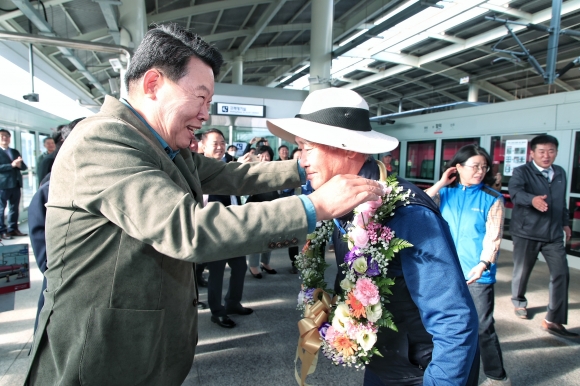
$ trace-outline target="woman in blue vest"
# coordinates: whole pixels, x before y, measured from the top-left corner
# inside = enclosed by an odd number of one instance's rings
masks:
[[[442,215],[449,225],[466,281],[477,310],[479,321],[479,343],[484,373],[488,379],[481,385],[512,385],[504,369],[502,354],[499,342],[494,326],[493,312],[494,308],[494,288],[496,269],[496,261],[501,243],[504,215],[503,195],[489,187],[495,181],[491,171],[491,158],[485,150],[476,145],[468,145],[461,148],[450,161],[440,180],[425,192],[439,204]]]

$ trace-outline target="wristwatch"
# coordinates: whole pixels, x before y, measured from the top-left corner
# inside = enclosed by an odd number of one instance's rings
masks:
[[[491,265],[492,264],[488,261],[482,260],[480,260],[480,263],[482,263],[486,266],[485,271],[488,271]]]

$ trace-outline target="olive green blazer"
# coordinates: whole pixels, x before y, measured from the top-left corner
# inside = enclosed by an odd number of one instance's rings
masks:
[[[107,97],[100,113],[79,123],[61,148],[52,171],[46,221],[48,265],[45,304],[39,319],[29,376],[31,385],[181,385],[192,365],[197,337],[197,292],[192,263],[212,261],[306,242],[307,222],[303,204],[297,196],[266,203],[226,207],[216,202],[203,207],[202,194],[230,194],[243,195],[299,186],[300,180],[295,161],[245,164],[219,162],[184,150],[172,161],[146,126],[125,106],[114,98]]]

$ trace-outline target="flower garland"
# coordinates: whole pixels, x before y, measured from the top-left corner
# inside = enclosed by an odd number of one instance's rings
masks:
[[[297,309],[301,310],[303,316],[307,305],[313,305],[316,300],[313,295],[315,290],[319,288],[328,293],[327,284],[324,279],[324,275],[326,268],[330,265],[325,262],[323,248],[325,244],[329,239],[334,229],[334,223],[331,221],[323,221],[315,230],[315,231],[307,236],[307,241],[302,250],[296,257],[295,265],[301,271],[302,284],[302,288],[298,296],[298,304]]]
[[[354,219],[341,230],[350,250],[347,254],[341,267],[346,277],[340,284],[344,292],[339,296],[337,304],[332,306],[328,320],[319,325],[319,332],[323,354],[337,365],[352,366],[358,369],[364,368],[373,355],[381,355],[376,345],[378,328],[386,327],[397,331],[390,312],[383,305],[388,302],[387,297],[392,294],[389,288],[394,284],[394,280],[386,277],[388,265],[396,253],[405,248],[412,247],[409,242],[396,238],[394,233],[389,227],[381,225],[384,220],[394,215],[394,211],[398,203],[408,204],[411,191],[399,186],[395,175],[381,178],[387,192],[380,200],[365,203],[354,209]],[[302,270],[303,283],[299,298],[298,308],[304,310],[307,305],[311,305],[318,300],[313,298],[314,291],[318,288],[325,289],[324,270],[328,265],[324,262],[324,252],[320,247],[322,242],[327,241],[333,227],[326,222],[310,236],[302,252],[297,258],[297,267]]]

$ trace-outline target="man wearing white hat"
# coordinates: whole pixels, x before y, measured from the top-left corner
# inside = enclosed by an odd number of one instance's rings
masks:
[[[477,385],[479,362],[477,332],[478,328],[477,315],[462,273],[449,229],[432,200],[414,185],[402,179],[398,179],[399,185],[412,191],[409,205],[398,207],[388,224],[397,237],[409,241],[413,246],[398,253],[390,263],[387,276],[396,280],[388,303],[384,305],[392,314],[398,332],[380,329],[376,345],[383,357],[374,356],[365,371],[365,386],[387,385]],[[313,92],[306,99],[296,118],[267,120],[271,132],[289,142],[295,142],[303,149],[300,162],[315,190],[335,175],[354,174],[375,180],[379,180],[379,165],[367,155],[391,151],[398,145],[397,139],[372,130],[369,119],[368,105],[361,96],[351,90],[331,88]],[[348,248],[342,237],[344,228],[353,217],[353,212],[335,220],[336,226],[333,235],[337,265],[343,264]],[[341,291],[339,283],[345,277],[340,268],[335,283],[335,293]]]

